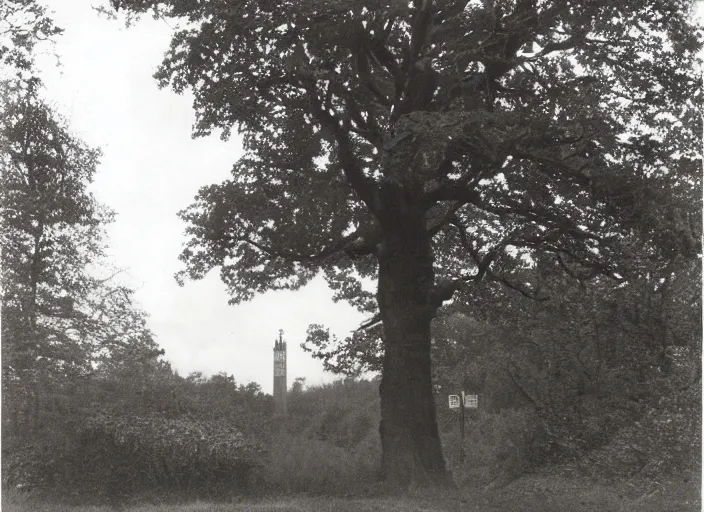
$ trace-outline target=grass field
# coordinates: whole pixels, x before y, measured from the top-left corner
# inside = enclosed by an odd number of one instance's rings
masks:
[[[132,512],[368,512],[376,511],[387,512],[601,512],[684,512],[701,510],[700,483],[671,482],[667,484],[643,484],[623,483],[616,485],[597,484],[583,479],[532,476],[522,478],[502,488],[475,494],[461,490],[454,495],[439,495],[429,496],[414,492],[398,497],[355,497],[347,498],[297,495],[227,503],[154,504],[76,507],[51,503],[43,503],[22,495],[4,493],[2,506],[3,512],[111,512],[117,510]]]

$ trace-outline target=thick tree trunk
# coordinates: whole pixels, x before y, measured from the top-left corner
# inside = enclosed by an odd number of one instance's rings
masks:
[[[388,236],[379,255],[379,276],[377,297],[384,329],[385,352],[380,390],[381,412],[382,467],[386,481],[394,486],[406,487],[412,484],[437,486],[452,485],[452,480],[445,467],[436,419],[436,413],[431,380],[431,341],[430,324],[436,308],[429,301],[434,279],[433,261],[429,238],[425,230],[425,220],[420,215],[417,222],[405,222],[399,232]]]

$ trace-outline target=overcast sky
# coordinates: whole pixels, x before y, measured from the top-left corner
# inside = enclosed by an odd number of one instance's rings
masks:
[[[328,381],[336,377],[324,373],[320,364],[299,348],[309,323],[323,323],[339,336],[345,336],[365,318],[344,303],[334,304],[322,278],[299,292],[271,292],[240,306],[227,306],[228,297],[215,271],[203,281],[189,282],[181,289],[172,277],[181,267],[177,258],[184,240],[184,226],[175,213],[189,205],[200,186],[225,180],[241,151],[237,138],[223,143],[217,135],[204,139],[191,139],[191,127],[194,121],[190,96],[158,89],[152,76],[168,46],[172,29],[166,22],[146,18],[127,30],[122,22],[101,18],[90,8],[100,0],[42,0],[53,11],[57,24],[66,30],[53,48],[60,60],[59,67],[54,57],[46,56],[39,60],[48,98],[67,119],[70,129],[88,144],[104,151],[92,191],[97,199],[117,212],[116,220],[108,229],[111,260],[126,271],[123,278],[136,290],[139,306],[150,314],[149,325],[173,367],[183,375],[198,370],[208,375],[222,371],[232,374],[239,383],[257,381],[269,394],[272,389],[272,348],[279,329],[284,329],[289,351],[288,364],[289,386],[295,377],[306,377],[308,385]]]

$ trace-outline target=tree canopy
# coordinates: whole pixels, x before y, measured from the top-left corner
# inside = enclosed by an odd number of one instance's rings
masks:
[[[440,253],[452,256],[437,267],[444,277],[460,279],[496,273],[508,247],[550,251],[602,272],[613,272],[610,246],[634,226],[651,233],[670,219],[670,250],[692,251],[698,244],[683,216],[683,206],[696,197],[700,92],[694,69],[699,40],[691,23],[689,2],[628,3],[592,1],[576,6],[569,2],[371,2],[244,3],[220,6],[185,2],[115,2],[117,6],[140,10],[154,6],[161,14],[189,20],[175,38],[157,77],[161,85],[195,92],[196,134],[235,127],[243,134],[248,154],[237,164],[232,181],[203,190],[199,201],[183,215],[192,224],[191,243],[183,255],[194,278],[219,265],[235,300],[249,299],[256,290],[303,285],[323,265],[339,287],[341,269],[373,275],[364,264],[343,256],[371,253],[379,241],[374,224],[390,222],[403,201],[386,190],[393,184],[417,190]]]

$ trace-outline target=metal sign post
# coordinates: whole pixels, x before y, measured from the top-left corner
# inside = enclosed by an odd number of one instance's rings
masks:
[[[464,441],[465,437],[465,409],[468,408],[474,409],[478,408],[478,395],[466,395],[464,391],[461,391],[460,395],[448,395],[449,408],[453,409],[460,408],[460,445],[459,460],[460,464],[463,464],[465,460],[465,445]]]
[[[465,393],[463,390],[461,393],[460,408],[460,435],[461,439],[460,446],[460,465],[464,464],[465,458],[465,445],[464,441],[465,435],[465,428],[464,430],[465,422]]]

